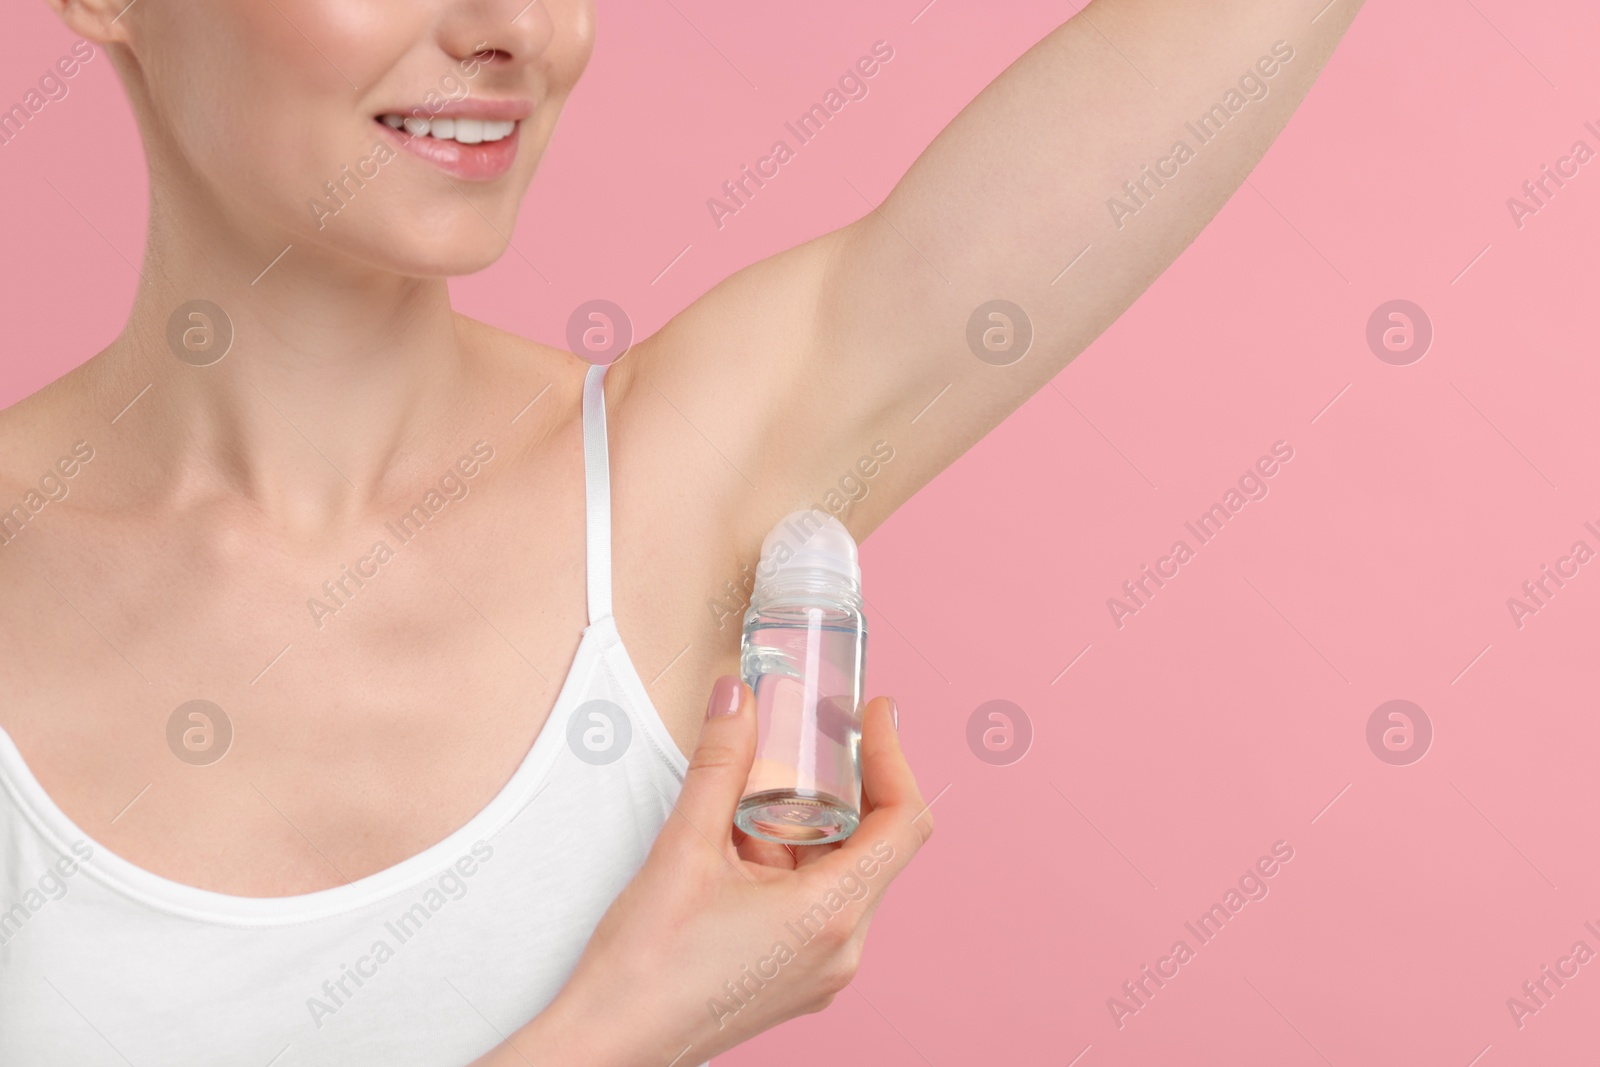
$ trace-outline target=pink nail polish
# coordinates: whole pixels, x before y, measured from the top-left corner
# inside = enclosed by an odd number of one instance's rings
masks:
[[[740,679],[734,675],[722,675],[715,681],[707,708],[707,719],[734,715],[738,712],[742,695],[740,687]]]
[[[898,706],[897,702],[893,697],[889,697],[891,712],[891,720],[894,728],[898,733]]]

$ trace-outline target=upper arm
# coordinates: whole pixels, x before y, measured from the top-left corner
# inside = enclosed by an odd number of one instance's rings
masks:
[[[871,492],[840,516],[859,539],[1056,375],[1154,281],[1231,195],[1297,106],[1360,4],[1346,0],[1313,24],[1299,7],[1268,0],[1099,0],[1038,43],[993,82],[940,133],[878,208],[848,226],[740,271],[665,328],[643,374],[717,429],[729,462],[751,468],[741,478],[765,500],[763,517],[814,501],[835,511],[854,472],[873,468]],[[982,335],[1003,341],[1006,328],[1032,333],[1026,356],[984,348]],[[1189,125],[1215,106],[1217,130],[1202,144]],[[1024,314],[975,315],[993,301],[1008,301]],[[886,448],[894,461],[874,465]]]

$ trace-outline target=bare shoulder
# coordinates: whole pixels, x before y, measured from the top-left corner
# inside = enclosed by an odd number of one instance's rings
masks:
[[[456,312],[454,318],[463,346],[471,355],[475,367],[496,395],[495,407],[514,405],[511,413],[520,424],[526,419],[537,421],[549,410],[565,408],[568,415],[576,415],[576,410],[564,403],[581,395],[582,379],[587,363],[573,354],[469,317]]]
[[[56,613],[39,609],[56,595],[47,576],[61,571],[49,565],[72,552],[59,533],[72,525],[85,500],[100,497],[105,481],[100,477],[115,428],[109,419],[115,412],[102,412],[92,400],[79,369],[0,411],[0,586],[7,594],[0,598],[0,645],[8,653],[0,658],[0,680],[9,695],[0,724],[11,729],[16,707],[27,705],[37,694],[31,678],[31,665],[48,658],[61,621]]]
[[[114,427],[109,416],[97,409],[79,369],[0,411],[0,546],[8,543],[49,506],[65,499],[99,453]]]

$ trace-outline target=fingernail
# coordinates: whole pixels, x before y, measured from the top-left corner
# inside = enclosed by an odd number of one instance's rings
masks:
[[[897,702],[893,697],[889,697],[891,712],[891,718],[892,724],[896,732],[898,732],[898,707]]]
[[[734,715],[738,712],[742,696],[739,676],[724,674],[717,679],[712,690],[707,709],[707,718],[725,717]]]

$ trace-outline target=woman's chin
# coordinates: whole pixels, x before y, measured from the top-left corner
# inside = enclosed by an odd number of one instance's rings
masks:
[[[319,243],[329,252],[355,260],[369,267],[408,277],[448,277],[474,274],[491,266],[501,258],[509,247],[507,241],[478,219],[483,234],[452,232],[447,239],[436,233],[419,232],[404,234],[392,229],[360,239]]]
[[[488,268],[498,261],[507,249],[507,244],[497,238],[493,247],[482,247],[471,249],[434,250],[431,254],[419,256],[408,261],[397,273],[420,277],[451,277],[475,274]]]

